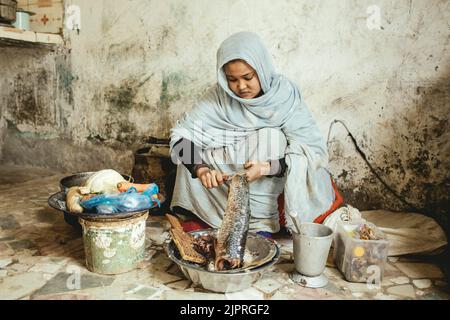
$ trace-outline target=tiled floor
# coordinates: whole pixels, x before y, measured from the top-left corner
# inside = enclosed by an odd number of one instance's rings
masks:
[[[431,262],[407,257],[389,258],[381,288],[370,287],[363,283],[350,283],[344,280],[340,272],[329,261],[325,273],[330,281],[326,287],[319,289],[304,288],[292,282],[288,275],[294,270],[292,250],[292,241],[287,237],[276,239],[283,250],[279,262],[265,273],[263,277],[247,290],[235,293],[221,294],[210,292],[194,285],[185,278],[176,265],[169,260],[162,247],[168,236],[167,230],[168,224],[163,217],[151,217],[147,220],[145,261],[140,268],[130,272],[113,276],[105,276],[89,272],[85,267],[82,235],[65,222],[61,213],[48,207],[47,200],[52,193],[59,191],[58,181],[67,174],[42,169],[1,166],[0,171],[0,299],[218,299],[434,299],[450,299],[448,286],[439,267]]]

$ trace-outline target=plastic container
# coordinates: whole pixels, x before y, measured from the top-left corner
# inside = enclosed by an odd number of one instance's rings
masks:
[[[384,268],[386,263],[388,251],[388,242],[384,234],[373,224],[365,220],[361,219],[356,221],[346,222],[338,222],[334,240],[334,249],[333,258],[336,265],[343,274],[346,280],[352,282],[361,282],[372,283],[377,281],[381,282],[384,272]],[[355,237],[353,231],[358,228],[361,224],[366,224],[372,229],[379,240],[362,240]]]
[[[13,25],[16,28],[24,30],[30,30],[30,16],[32,16],[36,14],[33,12],[27,11],[20,9],[19,8],[16,12],[16,19]]]

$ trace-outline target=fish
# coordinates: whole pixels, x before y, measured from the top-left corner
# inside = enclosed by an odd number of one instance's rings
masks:
[[[221,225],[217,232],[214,249],[215,249],[215,259],[214,266],[216,271],[220,271],[240,268],[243,264],[244,260],[244,256],[251,213],[250,208],[249,183],[245,173],[236,173],[231,179],[228,195],[227,205]]]

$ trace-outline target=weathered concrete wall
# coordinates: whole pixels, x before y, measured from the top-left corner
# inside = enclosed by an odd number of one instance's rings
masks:
[[[181,113],[190,109],[193,103],[215,80],[215,53],[220,42],[233,32],[247,30],[258,32],[268,45],[279,70],[298,83],[323,132],[327,136],[329,123],[336,118],[345,121],[373,165],[379,169],[379,174],[399,193],[417,207],[443,211],[448,202],[449,186],[449,132],[448,128],[450,67],[448,38],[449,2],[444,0],[422,1],[306,1],[205,1],[162,0],[106,1],[71,0],[71,4],[80,5],[82,17],[82,28],[79,34],[66,30],[67,47],[54,52],[10,48],[0,48],[0,93],[2,116],[8,124],[8,135],[3,145],[3,159],[8,162],[47,165],[73,171],[111,167],[130,172],[133,163],[132,152],[148,136],[168,137],[169,130]],[[340,125],[336,124],[332,131],[330,145],[330,169],[349,201],[362,209],[381,206],[400,209],[402,204],[388,194],[370,172]],[[368,16],[374,17],[374,11],[366,10],[373,4],[379,6],[381,17],[381,29],[368,28]]]
[[[73,97],[74,91],[73,82],[75,78],[71,71],[69,51],[61,48],[54,52],[43,49],[19,48],[1,48],[1,55],[2,75],[5,74],[0,83],[2,112],[0,128],[5,136],[2,144],[3,162],[17,164],[33,165],[60,169],[70,171],[96,170],[101,166],[114,167],[129,172],[132,160],[132,152],[124,150],[121,154],[114,150],[114,143],[107,146],[95,144],[77,133],[80,129],[76,113],[76,105]],[[6,130],[1,128],[1,123],[5,124]]]

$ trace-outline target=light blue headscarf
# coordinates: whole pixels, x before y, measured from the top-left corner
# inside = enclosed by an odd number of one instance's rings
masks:
[[[328,209],[331,204],[329,198],[322,194],[328,194],[331,187],[329,177],[322,171],[329,161],[325,142],[296,85],[284,76],[276,73],[269,54],[261,39],[256,34],[248,32],[240,32],[230,36],[221,45],[217,53],[217,70],[218,84],[209,90],[191,111],[184,115],[171,132],[171,148],[181,138],[189,139],[204,149],[221,147],[236,143],[256,130],[269,127],[280,129],[285,135],[289,145],[284,153],[288,167],[285,189],[286,210],[298,212],[302,221],[310,221]],[[223,67],[226,63],[236,59],[242,59],[254,68],[258,75],[264,95],[253,99],[243,99],[234,94],[229,88]]]

